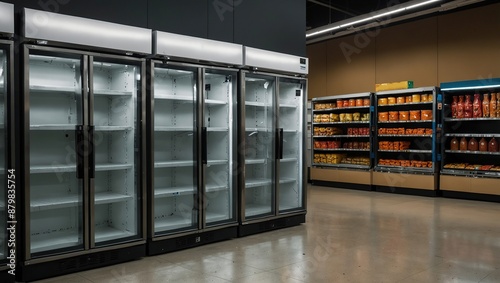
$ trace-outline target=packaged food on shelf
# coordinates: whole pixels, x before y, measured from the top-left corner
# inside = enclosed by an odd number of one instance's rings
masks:
[[[339,154],[331,153],[323,154],[315,153],[313,156],[313,162],[319,164],[340,164],[343,158],[345,158],[345,154]]]
[[[352,122],[353,120],[353,113],[345,113],[345,122]]]
[[[359,107],[362,106],[363,106],[363,100],[362,98],[358,98],[357,100],[356,98],[355,106]]]
[[[398,116],[399,121],[408,121],[409,119],[409,111],[399,111],[399,116],[398,114],[399,118]]]
[[[432,110],[421,110],[421,120],[428,121],[432,120],[433,117]]]
[[[350,103],[349,104],[349,100],[343,100],[343,107],[349,107]]]
[[[387,122],[389,118],[388,116],[389,116],[388,112],[379,112],[378,114],[378,118],[379,122]]]
[[[490,117],[495,118],[497,117],[497,102],[496,95],[495,93],[491,93],[490,106]]]
[[[363,106],[370,106],[370,99],[368,98],[364,98],[363,101]]]
[[[468,143],[466,138],[464,137],[462,137],[459,144],[459,150],[462,151],[466,151],[468,146]]]
[[[348,106],[351,107],[355,107],[356,105],[355,99],[349,99],[348,102]]]
[[[399,121],[399,112],[397,111],[390,111],[389,114],[389,121]]]
[[[416,121],[421,120],[421,111],[419,110],[411,110],[410,113],[410,120],[412,121]]]
[[[397,99],[396,103],[399,104],[404,104],[405,102],[405,97],[397,97]]]
[[[352,114],[353,116],[353,121],[360,121],[361,114],[358,112],[356,112]]]
[[[394,97],[388,97],[387,99],[387,103],[388,105],[392,105],[396,104],[396,98]]]
[[[471,95],[467,95],[465,96],[466,98],[464,104],[464,118],[473,118],[473,112],[472,114],[473,107],[471,99]]]
[[[471,151],[478,151],[478,143],[477,141],[474,137],[470,139],[468,143],[468,150]]]
[[[412,103],[417,103],[421,102],[421,95],[419,94],[413,94],[412,97]]]
[[[413,81],[399,81],[401,82],[382,83],[376,84],[375,86],[375,90],[376,92],[381,91],[390,90],[409,89],[413,88]]]
[[[482,111],[483,117],[489,117],[490,115],[490,107],[489,94],[487,93],[485,93],[484,96],[482,103]],[[479,105],[479,94],[477,94],[478,100],[478,106],[480,109],[481,105]],[[480,117],[481,115],[477,116]],[[475,95],[476,97],[476,94]]]
[[[379,106],[383,106],[388,104],[388,99],[386,98],[379,98],[378,100],[378,104]]]
[[[451,150],[455,150],[455,151],[459,150],[459,143],[457,138],[455,137],[454,136],[450,142],[450,148]]]
[[[340,113],[339,116],[339,121],[342,122],[346,122],[345,116],[347,115],[344,113]]]
[[[423,102],[428,102],[428,94],[421,94],[420,97],[420,101]]]
[[[488,151],[491,152],[498,152],[498,144],[495,138],[494,137],[489,141],[488,146]]]
[[[479,141],[479,147],[478,145],[479,151],[486,152],[488,151],[488,143],[484,137]]]
[[[339,122],[340,120],[339,118],[339,114],[331,113],[329,116],[330,122]]]
[[[370,119],[370,114],[368,113],[362,113],[360,119],[362,121],[369,121]]]
[[[405,99],[405,103],[412,103],[412,96],[406,96]]]
[[[483,106],[481,104],[480,98],[478,93],[477,92],[474,96],[473,109],[473,118],[478,118],[483,116],[482,113],[482,108]],[[487,114],[489,117],[489,110]],[[488,106],[489,108],[489,104],[488,102]]]
[[[433,162],[431,161],[407,160],[387,159],[379,159],[378,165],[384,166],[396,166],[405,167],[426,168],[432,168],[433,164]]]
[[[343,106],[343,100],[339,99],[336,101],[337,108],[342,108]]]

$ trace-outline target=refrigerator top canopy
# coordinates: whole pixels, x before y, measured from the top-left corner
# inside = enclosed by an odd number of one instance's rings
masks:
[[[198,60],[231,65],[236,66],[241,66],[243,62],[243,47],[242,45],[218,41],[164,32],[158,31],[153,31],[153,55],[160,55],[191,60]]]
[[[287,54],[258,49],[244,46],[244,65],[245,67],[271,70],[297,74],[308,74],[308,58],[301,57]]]
[[[13,34],[14,32],[14,6],[15,5],[6,3],[0,2],[0,33],[2,33]]]
[[[135,27],[95,20],[30,9],[24,8],[24,36],[29,39],[49,41],[53,41],[61,43],[67,43],[122,51],[126,53],[151,54],[151,45],[152,43],[151,30],[149,29]]]

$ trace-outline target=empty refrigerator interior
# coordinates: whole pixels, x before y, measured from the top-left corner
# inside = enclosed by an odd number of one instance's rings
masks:
[[[95,154],[94,207],[94,215],[95,241],[96,245],[103,245],[107,242],[130,238],[138,235],[139,214],[138,209],[138,174],[137,170],[139,146],[137,135],[138,107],[139,67],[131,65],[102,62],[93,62],[93,82],[94,104],[93,120],[95,128],[93,138]]]
[[[302,207],[302,182],[303,162],[302,158],[303,154],[302,150],[303,146],[303,119],[304,115],[303,110],[303,99],[302,86],[298,81],[290,80],[280,79],[279,96],[279,119],[278,123],[279,127],[283,129],[283,157],[280,161],[279,184],[279,211],[285,211]]]
[[[205,181],[205,185],[204,208],[206,212],[206,219],[207,225],[214,225],[218,222],[224,221],[233,217],[233,207],[232,176],[231,171],[233,167],[232,145],[233,117],[232,119],[233,92],[232,83],[234,80],[231,76],[219,73],[212,73],[208,71],[205,74],[205,86],[204,97],[205,101],[204,118],[204,124],[207,129],[207,139],[205,144],[207,153],[207,164],[204,177]]]
[[[197,215],[195,200],[197,193],[197,183],[195,147],[196,129],[195,131],[196,119],[195,111],[196,101],[195,78],[195,71],[155,68],[154,73],[154,224],[155,234],[159,235],[184,230],[196,229],[197,225]]]
[[[75,59],[46,56],[30,55],[29,64],[29,95],[30,111],[29,115],[30,143],[30,186],[29,190],[30,202],[30,243],[31,253],[45,252],[68,248],[81,249],[83,245],[82,232],[82,224],[83,216],[81,212],[82,200],[82,183],[75,178],[76,166],[75,143],[75,126],[81,119],[78,101],[81,101],[81,80],[80,59]]]
[[[246,77],[246,82],[245,105],[245,196],[245,217],[254,217],[272,214],[274,210],[274,180],[273,182],[275,160],[274,145],[275,138],[273,102],[274,96],[274,81],[266,79]]]

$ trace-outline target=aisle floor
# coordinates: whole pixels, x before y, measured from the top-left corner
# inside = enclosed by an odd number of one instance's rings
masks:
[[[217,243],[116,265],[39,281],[44,283],[139,282],[143,283],[158,282],[374,282],[500,282],[500,205],[496,203],[401,195],[310,186],[308,192],[308,206],[307,223],[303,225]]]

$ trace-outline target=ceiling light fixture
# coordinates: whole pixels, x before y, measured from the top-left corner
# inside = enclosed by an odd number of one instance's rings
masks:
[[[414,0],[416,1],[411,1],[404,4],[395,5],[379,11],[369,14],[369,16],[365,15],[334,23],[330,24],[326,26],[314,29],[306,33],[306,38],[325,33],[335,30],[343,28],[348,27],[361,23],[381,18],[390,15],[403,12],[409,10],[422,6],[441,1],[442,0],[424,0],[426,1],[418,0]]]

